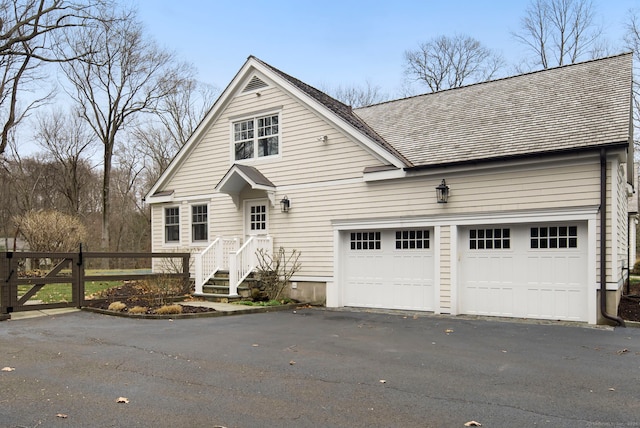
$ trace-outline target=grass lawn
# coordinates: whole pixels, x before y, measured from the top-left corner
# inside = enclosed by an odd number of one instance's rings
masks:
[[[62,283],[58,284],[48,284],[43,287],[28,301],[32,302],[39,301],[45,303],[51,303],[68,302],[72,301],[72,288],[71,283]],[[89,296],[100,291],[122,285],[124,281],[85,281],[85,297]],[[139,274],[150,273],[149,269],[145,269],[135,270],[130,269],[126,270],[87,270],[85,275],[89,276],[94,275]],[[32,287],[28,285],[22,285],[18,287],[18,296],[21,297]]]

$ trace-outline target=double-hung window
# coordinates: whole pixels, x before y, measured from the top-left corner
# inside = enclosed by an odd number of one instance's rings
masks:
[[[176,243],[180,241],[179,225],[180,221],[179,216],[179,207],[168,207],[164,209],[164,214],[165,242],[170,243]]]
[[[192,241],[207,241],[208,237],[208,209],[207,205],[192,205]]]
[[[264,157],[277,155],[280,153],[279,148],[280,137],[279,128],[279,114],[269,114],[271,115],[261,116],[233,123],[233,133],[234,155],[235,160],[254,159]]]

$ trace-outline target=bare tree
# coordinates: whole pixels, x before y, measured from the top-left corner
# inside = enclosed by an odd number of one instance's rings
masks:
[[[141,113],[152,111],[160,100],[174,92],[178,86],[181,70],[176,67],[173,55],[161,49],[145,36],[134,12],[126,11],[115,17],[106,12],[99,25],[84,32],[77,32],[70,36],[69,40],[74,53],[91,52],[90,56],[81,61],[63,63],[63,69],[72,87],[69,93],[77,104],[82,118],[87,122],[103,146],[102,225],[101,247],[108,250],[110,239],[110,192],[113,151],[121,131]]]
[[[420,82],[428,87],[432,92],[459,87],[466,84],[489,80],[495,77],[505,63],[502,56],[483,46],[478,40],[466,35],[457,35],[453,37],[440,36],[420,44],[418,49],[405,51],[405,74],[409,80]]]
[[[640,83],[638,79],[638,74],[637,63],[640,53],[640,18],[637,10],[631,10],[629,13],[628,20],[626,24],[626,33],[624,38],[625,44],[625,48],[633,53],[634,58],[636,62],[634,69],[635,78],[633,80],[633,114],[634,126],[636,130],[640,127]],[[634,142],[636,149],[636,156],[640,151],[640,142],[638,132],[634,132]]]
[[[344,86],[340,85],[334,88],[328,87],[322,88],[323,91],[345,104],[355,108],[367,106],[385,101],[389,99],[388,95],[382,92],[381,88],[367,80],[364,85],[360,85]]]
[[[50,97],[51,92],[26,102],[19,103],[19,95],[23,88],[29,88],[31,83],[41,80],[43,76],[36,73],[39,67],[44,63],[67,61],[87,52],[78,52],[74,57],[60,56],[56,46],[59,33],[70,28],[84,27],[92,21],[92,15],[95,5],[105,3],[101,0],[88,0],[75,2],[64,0],[0,0],[0,102],[1,112],[0,155],[5,152],[11,130],[18,125],[28,112]]]
[[[113,238],[112,246],[115,252],[125,249],[132,251],[143,251],[149,249],[150,239],[150,209],[141,202],[145,192],[144,183],[140,178],[144,170],[143,155],[135,146],[119,145],[114,155],[117,164],[113,176],[113,193],[114,215],[112,220],[113,228],[112,234]]]
[[[59,110],[38,116],[35,137],[36,141],[54,163],[58,172],[57,184],[59,192],[66,198],[68,205],[66,211],[74,215],[82,214],[81,205],[85,191],[91,185],[91,166],[88,159],[93,155],[96,141],[96,137],[85,121],[76,114],[66,115]]]
[[[595,13],[592,2],[588,0],[532,0],[526,11],[526,15],[522,18],[520,31],[512,33],[515,38],[530,49],[533,53],[535,58],[534,63],[545,68],[575,63],[588,55],[592,57],[602,51],[602,44],[598,42],[602,32],[595,22]]]

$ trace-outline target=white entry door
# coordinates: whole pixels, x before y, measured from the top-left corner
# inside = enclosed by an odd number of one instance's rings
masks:
[[[260,235],[268,235],[269,215],[269,205],[268,200],[254,200],[245,202],[245,236]]]

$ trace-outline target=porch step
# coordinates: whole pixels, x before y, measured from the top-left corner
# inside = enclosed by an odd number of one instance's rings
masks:
[[[228,296],[229,292],[229,285],[224,285],[218,284],[214,285],[208,284],[203,285],[203,293],[216,294]],[[250,288],[245,285],[239,285],[237,292],[240,296],[248,297],[250,293]]]
[[[237,288],[238,297],[229,297],[229,276],[228,271],[219,271],[203,285],[203,295],[198,297],[204,297],[215,301],[226,300],[232,301],[247,298],[251,296],[251,286],[257,281],[251,273]]]

